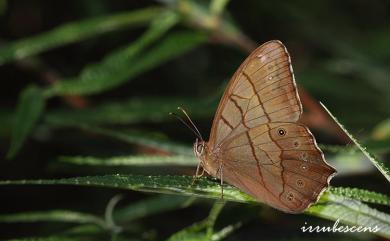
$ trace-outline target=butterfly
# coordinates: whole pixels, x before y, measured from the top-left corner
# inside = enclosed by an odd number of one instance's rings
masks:
[[[208,143],[204,141],[194,124],[198,137],[193,146],[196,157],[200,160],[195,176],[199,178],[199,171],[200,167],[210,175],[220,179],[222,185],[224,181],[234,186],[261,202],[287,213],[300,213],[317,201],[322,192],[328,187],[330,180],[337,171],[325,161],[323,153],[317,145],[314,137],[306,126],[297,122],[302,114],[302,105],[299,97],[289,54],[282,42],[275,40],[264,43],[253,51],[240,66],[229,82],[223,95],[215,115]]]

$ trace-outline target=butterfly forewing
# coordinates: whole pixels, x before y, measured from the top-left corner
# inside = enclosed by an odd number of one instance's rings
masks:
[[[236,72],[230,81],[221,101],[214,119],[213,125],[209,140],[209,145],[215,147],[220,144],[226,139],[230,137],[238,134],[258,125],[271,122],[282,121],[294,122],[298,120],[302,111],[301,104],[297,92],[290,62],[290,58],[286,49],[282,43],[278,41],[271,41],[262,45],[253,52],[243,63]]]
[[[317,146],[314,138],[306,126],[296,123],[302,112],[302,107],[299,98],[294,78],[289,55],[283,44],[279,41],[270,41],[260,46],[243,62],[230,81],[223,96],[214,119],[209,141],[207,145],[208,152],[203,161],[204,168],[210,174],[216,176],[248,193],[258,200],[283,211],[291,213],[299,213],[317,200],[320,194],[328,185],[330,179],[336,170],[327,164],[321,151]]]

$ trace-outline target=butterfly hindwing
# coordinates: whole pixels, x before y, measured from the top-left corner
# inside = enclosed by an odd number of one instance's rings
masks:
[[[318,196],[328,185],[328,178],[334,174],[335,170],[325,162],[322,152],[317,146],[314,138],[304,125],[293,123],[270,123],[261,125],[234,137],[223,145],[221,150],[223,162],[224,174],[223,178],[227,182],[245,191],[259,200],[284,211],[292,213],[302,212],[306,208],[312,203],[316,201]]]

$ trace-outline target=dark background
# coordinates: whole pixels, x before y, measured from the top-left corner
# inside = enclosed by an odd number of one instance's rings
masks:
[[[250,44],[258,45],[271,39],[279,39],[286,45],[292,57],[294,71],[306,112],[302,121],[310,127],[320,143],[335,145],[352,145],[348,139],[317,105],[311,106],[312,101],[322,101],[356,137],[374,149],[383,160],[388,161],[388,145],[382,140],[389,140],[389,128],[377,130],[379,125],[390,118],[390,72],[388,68],[390,60],[390,7],[388,1],[265,1],[249,0],[229,2],[223,17],[234,23],[249,40]],[[11,130],[9,118],[15,111],[21,90],[29,84],[45,87],[52,85],[45,74],[54,72],[59,79],[77,76],[86,65],[98,62],[112,51],[137,39],[146,28],[140,27],[131,30],[123,29],[96,36],[74,43],[47,50],[29,59],[13,61],[0,66],[1,85],[0,90],[0,179],[54,178],[113,173],[168,173],[193,175],[193,168],[176,168],[156,169],[129,168],[119,169],[64,167],[55,163],[57,157],[63,155],[84,155],[104,157],[145,152],[142,148],[131,146],[118,140],[74,128],[47,128],[41,119],[15,159],[6,161],[5,156],[8,150]],[[209,42],[139,75],[131,81],[111,90],[88,96],[82,96],[81,107],[68,102],[62,97],[54,97],[47,102],[46,112],[65,109],[70,111],[87,109],[111,101],[120,101],[135,97],[189,97],[201,100],[217,95],[249,52],[233,44],[224,44],[210,31]],[[60,25],[85,19],[157,5],[166,7],[165,3],[150,1],[118,1],[88,0],[76,1],[22,0],[0,1],[0,43],[1,47],[20,39],[43,33]],[[121,205],[152,196],[143,193],[110,189],[60,186],[9,186],[0,188],[0,213],[12,213],[37,210],[70,209],[102,215],[109,199],[117,193],[125,195]],[[268,209],[248,205],[229,203],[216,224],[221,227],[241,218],[249,220],[226,240],[288,240],[293,239],[324,240],[329,238],[343,240],[376,240],[373,235],[302,234],[299,229],[304,223],[332,225],[331,222],[304,215],[292,216]],[[212,202],[203,200],[197,205],[152,216],[138,221],[147,235],[134,235],[137,240],[163,240],[183,228],[207,216]],[[330,185],[358,187],[389,194],[387,180],[360,155],[355,158],[367,164],[362,166],[352,161],[343,165],[343,158],[330,153],[327,158],[333,164],[341,169]],[[0,224],[0,238],[13,238],[52,235],[73,226],[72,224],[52,223],[34,223]],[[194,139],[188,130],[174,119],[167,119],[160,122],[147,121],[125,125],[107,125],[113,128],[131,128],[148,130],[164,134],[170,139],[190,145]],[[214,101],[209,115],[193,116],[204,136],[208,135],[217,101]],[[209,32],[188,22],[174,27],[173,31],[192,29]],[[30,63],[31,59],[38,59],[42,64],[39,68]],[[96,239],[104,240],[109,236],[99,235]],[[206,0],[197,3],[208,5]]]

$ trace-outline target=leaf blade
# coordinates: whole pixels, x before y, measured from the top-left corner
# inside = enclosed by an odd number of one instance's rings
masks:
[[[360,144],[358,140],[354,138],[355,137],[351,134],[349,132],[337,119],[327,108],[324,104],[320,102],[321,105],[336,123],[348,136],[363,153],[372,163],[390,183],[390,170],[385,164],[385,163],[380,160],[368,151],[367,148]]]
[[[192,177],[188,176],[153,176],[131,175],[107,175],[105,176],[94,176],[62,179],[32,180],[0,181],[0,185],[23,185],[27,184],[46,185],[67,185],[90,186],[117,188],[139,191],[188,196],[216,199],[220,199],[220,185],[218,181],[213,181],[208,178],[199,178],[196,183],[192,186]],[[326,191],[320,198],[320,200],[304,212],[307,214],[318,216],[327,219],[335,221],[339,218],[341,222],[348,224],[367,226],[371,226],[378,225],[381,229],[375,234],[384,237],[390,238],[390,215],[378,211],[364,204],[357,200],[335,194],[330,191]],[[257,203],[254,199],[233,186],[224,184],[224,200],[245,203]],[[345,215],[340,218],[340,214]]]
[[[40,116],[43,112],[45,107],[45,101],[42,90],[40,88],[33,86],[29,86],[23,90],[20,96],[16,113],[15,121],[12,130],[11,142],[10,147],[7,154],[7,159],[13,159],[22,146],[25,140],[37,122]]]
[[[124,27],[135,26],[148,22],[161,12],[163,8],[155,7],[152,7],[129,12],[120,13],[109,16],[98,17],[91,19],[82,20],[74,23],[65,24],[40,35],[35,36],[19,40],[8,45],[0,49],[0,65],[11,61],[38,54],[46,50],[67,44],[83,40],[90,37],[116,30]]]

